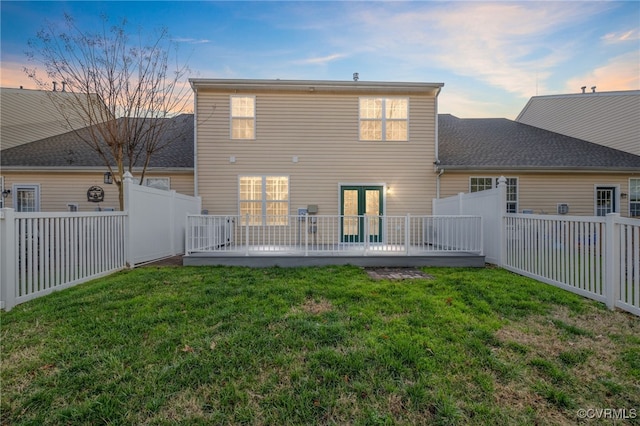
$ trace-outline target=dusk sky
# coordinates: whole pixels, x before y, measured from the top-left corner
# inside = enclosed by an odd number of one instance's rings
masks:
[[[126,17],[132,28],[150,32],[165,25],[179,46],[180,57],[192,70],[191,77],[206,78],[335,80],[351,80],[355,71],[363,81],[437,82],[445,84],[439,98],[439,112],[464,117],[516,117],[531,96],[580,92],[580,86],[597,86],[597,91],[640,90],[640,1],[495,2],[410,2],[269,2],[178,2],[174,1],[120,2],[30,2],[1,0],[1,63],[0,86],[36,88],[22,70],[26,63],[27,43],[45,23],[62,21],[64,12],[70,13],[84,29],[101,27],[100,15],[105,14],[114,20]]]

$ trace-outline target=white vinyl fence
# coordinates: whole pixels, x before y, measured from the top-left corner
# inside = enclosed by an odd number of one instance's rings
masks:
[[[501,219],[501,215],[505,208],[500,206],[506,206],[506,192],[500,186],[499,188],[466,194],[461,193],[455,196],[442,199],[434,199],[432,203],[433,211],[434,215],[476,215],[482,217],[483,253],[487,262],[497,264],[499,263],[500,253],[500,230],[502,226]]]
[[[640,315],[640,220],[624,218],[620,218],[618,214],[610,214],[605,217],[578,217],[507,214],[504,216],[505,236],[502,266],[512,271],[604,303],[611,308],[616,307]]]
[[[165,257],[184,253],[186,215],[200,212],[201,206],[200,197],[191,197],[134,184],[128,178],[125,182],[125,212],[81,212],[21,213],[8,209],[0,209],[0,307],[9,310],[15,305],[122,269]]]
[[[482,216],[484,251],[487,261],[509,270],[607,304],[609,308],[619,308],[640,316],[640,219],[621,218],[618,214],[610,214],[605,217],[590,217],[555,215],[506,214],[506,180],[500,177],[498,188],[490,190],[433,200],[433,213],[477,215]]]
[[[16,213],[11,209],[0,209],[0,229],[2,236],[1,284],[3,308],[10,310],[13,306],[67,287],[72,286],[123,269],[127,260],[125,249],[125,234],[127,215],[123,212],[59,213]]]
[[[186,254],[210,252],[223,253],[265,254],[272,253],[321,256],[326,255],[422,255],[435,252],[461,252],[482,254],[482,231],[481,218],[477,216],[419,216],[415,215],[397,216],[290,215],[269,217],[226,215],[222,216],[206,215],[188,215],[187,219]]]
[[[200,213],[201,205],[200,198],[179,194],[174,191],[169,191],[132,184],[125,193],[125,206],[129,214],[129,242],[130,263],[135,265],[179,254],[185,253],[184,247],[185,237],[185,222],[187,214],[195,214]]]

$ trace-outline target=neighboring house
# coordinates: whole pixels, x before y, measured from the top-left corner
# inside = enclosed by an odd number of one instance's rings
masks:
[[[603,215],[610,212],[617,212],[624,216],[640,217],[640,156],[502,118],[476,119],[462,119],[443,113],[439,118],[439,139],[437,172],[439,197],[447,197],[462,192],[474,192],[495,187],[499,176],[505,176],[508,180],[507,210],[511,212],[523,212],[580,215]]]
[[[402,83],[347,81],[315,81],[191,79],[196,109],[196,153],[195,176],[196,194],[202,197],[204,210],[217,215],[251,215],[251,225],[279,223],[278,215],[295,215],[308,208],[322,215],[390,215],[429,214],[435,193],[435,178],[430,168],[435,160],[437,101],[443,83]]]
[[[117,185],[105,183],[106,165],[99,155],[74,132],[65,133],[6,149],[0,155],[0,185],[7,197],[3,199],[5,206],[21,211],[93,211],[99,209],[119,209]],[[159,188],[175,190],[180,193],[193,195],[193,115],[186,114],[161,120],[172,120],[167,127],[171,130],[164,134],[164,138],[174,140],[171,144],[152,155],[143,184]],[[100,202],[89,201],[88,192],[95,185],[104,191],[104,199]],[[140,178],[142,162],[134,167],[134,178]],[[78,132],[88,132],[87,127]]]
[[[515,121],[525,124],[628,152],[640,156],[640,90],[605,92],[596,92],[593,87],[593,92],[583,93],[532,97],[518,116]]]
[[[97,113],[91,115],[97,117],[112,118],[101,99],[96,95],[89,97],[83,94],[65,91],[47,92],[49,91],[6,88],[0,88],[0,151],[27,143],[66,133],[72,130],[84,127],[86,121],[76,113],[78,106],[66,108],[69,113],[65,118],[53,102],[64,104],[73,103],[77,105],[83,103],[82,109],[96,108]]]

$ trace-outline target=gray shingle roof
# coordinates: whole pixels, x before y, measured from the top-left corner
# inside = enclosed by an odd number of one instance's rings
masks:
[[[556,133],[503,118],[461,119],[449,114],[440,114],[438,118],[439,145],[438,150],[441,168],[478,169],[498,168],[503,169],[538,169],[571,170],[580,169],[603,170],[607,169],[640,171],[640,157],[632,154]]]
[[[0,162],[1,167],[28,167],[37,168],[78,167],[105,167],[104,162],[94,150],[89,146],[74,132],[70,132],[43,139],[11,148],[2,151]],[[163,135],[163,142],[172,140],[171,144],[153,154],[151,158],[149,167],[156,168],[193,168],[194,160],[194,139],[193,114],[184,114],[175,117],[160,120],[172,120],[166,127],[167,131]],[[141,160],[133,166],[142,166]],[[88,132],[87,128],[79,130],[79,132]],[[116,164],[112,160],[112,165]]]

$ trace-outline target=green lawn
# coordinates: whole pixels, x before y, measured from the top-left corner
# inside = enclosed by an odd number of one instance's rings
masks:
[[[358,267],[282,268],[257,269],[222,267],[145,267],[123,272],[44,297],[1,313],[1,424],[87,424],[249,424],[254,425],[361,424],[577,424],[579,409],[627,409],[627,414],[640,413],[640,317],[609,311],[602,305],[500,269],[424,268],[434,278],[393,281],[374,281]],[[639,424],[637,417],[625,422]]]

